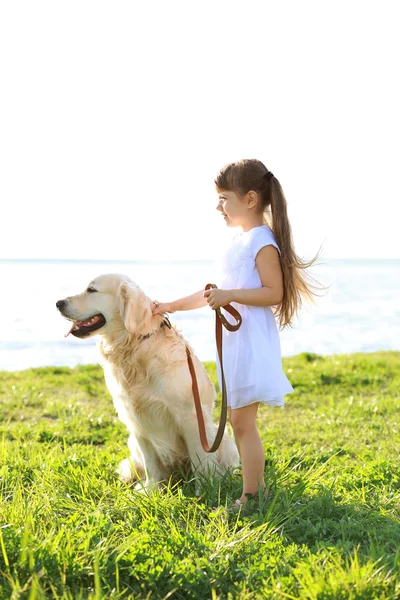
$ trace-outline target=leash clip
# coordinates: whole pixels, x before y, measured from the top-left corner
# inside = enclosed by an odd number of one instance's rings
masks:
[[[167,313],[164,313],[163,316],[163,323],[170,329],[172,329],[172,326],[168,316],[167,317]]]

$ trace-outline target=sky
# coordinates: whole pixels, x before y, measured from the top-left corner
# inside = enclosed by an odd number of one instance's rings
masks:
[[[400,121],[398,7],[397,1],[321,1],[215,0],[196,3],[179,0],[145,2],[61,1],[0,3],[0,199],[1,207],[0,258],[51,258],[141,260],[216,260],[230,232],[216,209],[215,175],[224,164],[244,158],[258,158],[278,178],[285,193],[296,252],[307,259],[314,256],[321,247],[324,258],[400,258],[398,227],[400,195],[399,169]]]

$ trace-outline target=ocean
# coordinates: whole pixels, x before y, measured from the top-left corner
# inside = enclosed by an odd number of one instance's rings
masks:
[[[0,370],[20,370],[38,366],[57,365],[72,366],[99,362],[96,346],[97,337],[82,341],[73,337],[63,338],[69,327],[56,308],[56,301],[84,290],[91,279],[103,273],[120,273],[128,275],[154,300],[169,301],[195,292],[210,282],[216,281],[216,264],[210,261],[178,262],[144,262],[56,260],[0,260],[1,299],[0,322]],[[280,332],[282,357],[310,351],[323,355],[384,350],[400,350],[400,260],[324,259],[324,263],[311,269],[310,274],[328,289],[316,298],[316,304],[306,304],[294,321],[293,328],[287,328]],[[208,306],[194,311],[178,312],[170,315],[171,322],[181,330],[202,361],[215,360],[214,313]]]

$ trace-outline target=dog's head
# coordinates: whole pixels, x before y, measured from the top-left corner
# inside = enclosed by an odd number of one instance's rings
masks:
[[[57,301],[56,305],[61,314],[67,319],[74,322],[67,335],[71,334],[79,338],[87,338],[97,334],[104,335],[115,333],[124,329],[131,333],[139,335],[146,335],[152,328],[151,324],[152,318],[152,302],[137,285],[126,276],[117,274],[110,274],[100,276],[90,282],[85,291],[80,294]]]

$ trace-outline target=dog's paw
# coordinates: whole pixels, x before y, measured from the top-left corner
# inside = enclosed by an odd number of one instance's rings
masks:
[[[144,483],[140,481],[138,481],[133,487],[134,490],[139,493],[143,494],[147,494],[147,490]]]
[[[131,463],[130,459],[128,458],[121,461],[118,466],[116,472],[118,475],[120,480],[124,483],[129,483],[137,480],[137,478],[132,470]]]
[[[135,491],[136,491],[143,494],[149,494],[153,491],[157,490],[159,486],[159,482],[152,482],[148,480],[149,481],[142,482],[144,481],[138,481],[134,486]]]

